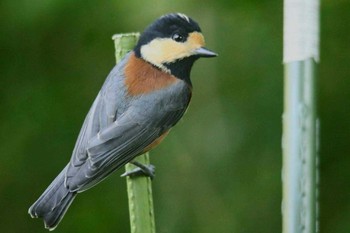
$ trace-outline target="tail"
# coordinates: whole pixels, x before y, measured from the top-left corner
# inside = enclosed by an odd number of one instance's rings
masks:
[[[65,177],[65,173],[67,168],[67,166],[55,179],[45,191],[33,205],[29,208],[28,212],[32,218],[43,218],[45,226],[45,228],[49,229],[50,231],[55,229],[63,217],[76,195],[76,192],[72,192],[64,186]]]

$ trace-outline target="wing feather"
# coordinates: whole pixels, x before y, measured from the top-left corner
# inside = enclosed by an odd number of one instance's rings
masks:
[[[81,192],[95,185],[104,179],[109,174],[132,160],[138,155],[150,144],[182,117],[185,109],[182,109],[166,113],[163,118],[156,127],[146,124],[142,124],[135,122],[130,123],[130,119],[126,121],[126,124],[121,124],[125,119],[123,118],[128,118],[126,114],[110,126],[103,131],[89,142],[88,150],[88,159],[75,173],[74,177],[69,180],[68,185],[71,190]]]

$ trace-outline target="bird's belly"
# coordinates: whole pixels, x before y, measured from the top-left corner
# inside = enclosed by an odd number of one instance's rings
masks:
[[[153,149],[160,144],[167,135],[168,135],[169,131],[170,130],[168,130],[164,132],[161,136],[156,139],[143,150],[142,153],[145,153]]]

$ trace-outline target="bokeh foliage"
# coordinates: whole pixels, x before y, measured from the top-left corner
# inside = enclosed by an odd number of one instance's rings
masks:
[[[114,50],[111,35],[120,32],[140,31],[157,17],[169,12],[184,12],[199,22],[206,37],[208,47],[220,53],[219,58],[197,61],[192,74],[194,89],[193,101],[183,121],[178,124],[162,145],[151,153],[151,159],[157,168],[157,176],[153,183],[157,230],[161,233],[251,232],[268,233],[281,231],[281,131],[283,69],[282,64],[282,1],[231,1],[225,0],[213,1],[203,0],[181,1],[131,0],[113,1],[21,0],[17,1],[1,0],[0,5],[0,85],[1,126],[0,143],[0,232],[46,232],[41,221],[30,219],[26,211],[68,161],[83,120],[91,104],[109,71],[114,64]],[[319,110],[321,122],[321,228],[323,233],[350,232],[350,186],[349,107],[350,91],[349,67],[350,53],[350,2],[343,0],[325,0],[322,4],[322,22],[321,63],[319,73]],[[125,181],[117,176],[122,172],[118,172],[114,176],[77,198],[56,232],[129,232],[129,225]]]

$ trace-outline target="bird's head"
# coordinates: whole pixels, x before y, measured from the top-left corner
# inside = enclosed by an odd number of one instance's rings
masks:
[[[134,51],[137,56],[162,69],[170,72],[174,69],[179,69],[179,65],[176,65],[183,62],[180,66],[191,68],[192,65],[195,60],[201,57],[215,57],[217,54],[205,48],[205,41],[198,24],[192,19],[181,13],[176,13],[172,14],[168,14],[161,17],[145,29],[140,38],[138,43],[135,48]]]

